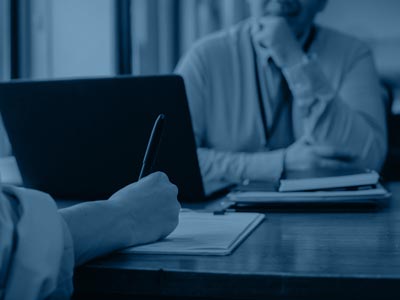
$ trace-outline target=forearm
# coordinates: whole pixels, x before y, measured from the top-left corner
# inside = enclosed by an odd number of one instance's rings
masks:
[[[207,181],[216,181],[221,180],[236,183],[242,182],[243,180],[274,181],[279,179],[282,173],[284,160],[285,150],[279,150],[267,152],[251,153],[234,153],[218,151],[210,149],[200,148],[198,152],[199,161],[203,177]]]
[[[126,218],[120,216],[125,210],[115,208],[115,203],[111,201],[97,201],[84,203],[64,209],[60,210],[60,213],[66,222],[72,237],[74,246],[75,260],[76,265],[80,265],[99,256],[102,256],[119,249],[130,246],[132,242],[132,238],[129,234],[130,230],[127,230]]]
[[[356,158],[355,162],[359,167],[368,168],[379,170],[383,165],[387,150],[386,133],[384,125],[375,123],[376,121],[363,114],[353,110],[339,99],[335,99],[330,102],[318,112],[317,107],[315,115],[310,116],[309,125],[309,133],[311,137],[317,144],[321,144],[340,147],[343,150],[351,154]]]
[[[376,169],[380,170],[386,153],[386,130],[383,109],[376,82],[374,77],[359,71],[366,67],[362,64],[349,78],[346,84],[352,87],[343,91],[351,105],[345,102],[334,90],[316,62],[306,62],[285,70],[285,74],[295,99],[294,104],[303,120],[305,134],[313,143],[339,147],[355,156],[358,166]],[[364,95],[362,89],[371,89],[369,94],[367,90]],[[366,83],[359,83],[365,78]]]

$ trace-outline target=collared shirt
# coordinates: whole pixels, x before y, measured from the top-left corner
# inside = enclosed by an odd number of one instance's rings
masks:
[[[291,120],[291,114],[292,96],[281,69],[276,65],[272,56],[268,49],[263,47],[252,38],[252,46],[254,49],[256,70],[258,74],[256,75],[259,103],[260,101],[260,112],[262,112],[263,124],[265,135],[265,148],[268,149],[272,145],[276,148],[283,148],[291,145],[294,141],[293,126],[287,122]],[[315,31],[314,28],[311,28],[301,37],[300,42],[305,52],[307,53],[312,42]],[[276,129],[283,126],[286,130],[286,134],[273,134]],[[252,31],[257,30],[259,24],[255,22],[251,27]]]
[[[39,192],[20,188],[2,187],[0,181],[0,298],[5,300],[22,299],[36,300],[41,299],[69,299],[72,293],[72,284],[74,260],[73,242],[66,224],[63,219],[58,213],[54,201],[46,194]]]
[[[256,68],[252,49],[251,24],[248,20],[226,31],[216,33],[197,43],[181,61],[176,71],[184,77],[198,149],[199,162],[205,180],[223,180],[238,182],[246,179],[257,180],[275,180],[280,177],[284,166],[284,157],[287,146],[273,140],[287,135],[289,131],[293,131],[294,141],[306,136],[319,144],[339,147],[355,155],[357,166],[379,170],[385,159],[387,148],[386,136],[385,107],[381,98],[379,81],[370,51],[363,43],[352,37],[325,28],[317,27],[315,37],[307,56],[297,65],[282,70],[293,97],[290,114],[286,114],[269,142],[269,147],[265,150],[265,141],[256,86]]]

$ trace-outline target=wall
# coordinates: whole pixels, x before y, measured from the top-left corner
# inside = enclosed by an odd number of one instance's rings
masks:
[[[9,73],[10,67],[9,63],[10,59],[9,45],[10,47],[9,38],[9,23],[8,25],[9,20],[7,12],[9,9],[9,0],[0,0],[0,80],[5,80],[9,78]],[[0,145],[1,147],[1,140]],[[0,151],[1,153],[1,148]]]
[[[400,0],[330,0],[324,13],[321,14],[318,20],[321,23],[328,26],[357,36],[367,41],[374,52],[377,66],[381,76],[393,85],[400,87]]]
[[[54,76],[95,75],[104,75],[114,73],[113,50],[114,43],[113,40],[113,0],[53,0],[53,30],[52,35],[54,48],[53,48]]]
[[[340,30],[355,34],[361,37],[385,39],[386,38],[400,38],[400,20],[399,16],[400,10],[400,0],[330,0],[324,13],[320,16],[319,20],[323,23]]]
[[[31,72],[33,78],[61,77],[92,76],[110,75],[115,73],[114,56],[114,0],[32,0],[32,15],[32,68]]]

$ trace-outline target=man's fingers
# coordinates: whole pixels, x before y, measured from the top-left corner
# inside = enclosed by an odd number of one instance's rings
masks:
[[[277,24],[287,24],[287,22],[285,18],[283,17],[270,15],[259,19],[257,23],[261,28],[262,28]]]
[[[272,37],[273,33],[277,26],[279,26],[279,23],[276,18],[270,17],[266,18],[264,18],[255,23],[252,28],[252,34],[254,39],[258,41],[264,40]]]
[[[168,180],[168,176],[165,173],[161,172],[155,172],[151,174],[147,176],[147,177],[157,180]]]
[[[320,158],[316,160],[316,164],[318,168],[335,169],[348,169],[354,167],[351,162],[343,161],[344,160],[332,159],[324,158]]]
[[[168,177],[165,173],[161,172],[154,172],[156,173],[152,173],[145,177],[141,180],[143,183],[147,183],[154,184],[154,182],[159,183],[168,183],[170,182]]]
[[[338,160],[347,161],[353,161],[356,157],[354,154],[344,149],[340,149],[335,147],[327,146],[311,146],[311,149],[314,154],[320,157],[325,158]]]
[[[271,39],[271,33],[267,31],[260,31],[258,32],[253,34],[253,37],[255,41],[263,45],[268,44]]]

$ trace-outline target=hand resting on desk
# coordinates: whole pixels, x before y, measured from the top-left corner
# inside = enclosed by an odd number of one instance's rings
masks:
[[[155,173],[136,183],[130,185],[117,192],[107,201],[100,201],[84,203],[59,211],[67,223],[73,239],[76,265],[80,265],[98,256],[104,255],[116,250],[126,248],[130,246],[147,243],[161,239],[170,234],[177,227],[180,207],[177,197],[178,192],[177,187],[170,183],[167,176],[162,173]]]
[[[339,149],[338,147],[313,145],[308,142],[304,139],[302,139],[295,143],[287,149],[285,161],[285,171],[308,170],[318,168],[343,169],[354,167],[356,156],[343,149]]]

